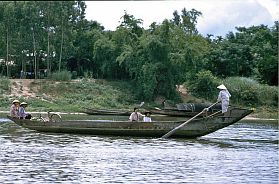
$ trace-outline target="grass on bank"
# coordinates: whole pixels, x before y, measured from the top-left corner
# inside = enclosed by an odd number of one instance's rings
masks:
[[[136,104],[140,104],[133,93],[133,84],[128,81],[115,81],[87,79],[80,80],[61,81],[49,80],[35,80],[30,87],[32,91],[36,92],[37,97],[33,98],[17,98],[21,101],[25,101],[30,104],[27,111],[48,111],[48,110],[64,112],[80,112],[83,107],[93,108],[114,109],[132,109]],[[265,85],[261,85],[254,81],[238,77],[236,78],[229,78],[223,81],[232,94],[232,105],[254,109],[253,117],[270,118],[278,118],[278,87],[273,87]],[[12,101],[15,97],[10,96],[11,82],[9,79],[0,77],[0,110],[8,111]],[[218,92],[214,92],[212,100],[205,99],[191,94],[187,99],[183,98],[184,102],[195,103],[212,102],[217,98]],[[159,104],[154,101],[145,104],[152,106],[156,106],[160,107]]]
[[[25,101],[29,103],[28,110],[31,111],[49,111],[47,110],[66,112],[78,112],[82,110],[82,107],[95,108],[122,109],[132,108],[136,104],[140,104],[135,98],[132,92],[132,86],[129,82],[123,81],[111,81],[99,80],[84,79],[80,80],[74,80],[66,82],[55,81],[49,80],[36,80],[35,82],[31,83],[30,90],[36,92],[37,97],[33,98],[26,98],[21,97],[17,98],[21,101]],[[0,110],[9,110],[11,103],[16,97],[9,96],[10,91],[10,87],[4,90],[0,95]],[[2,80],[0,78],[0,83]]]
[[[39,89],[38,94],[44,98],[44,100],[38,99],[33,99],[32,106],[36,109],[44,109],[48,108],[54,111],[72,112],[76,112],[81,111],[83,107],[91,108],[124,109],[131,108],[131,104],[136,104],[137,102],[131,91],[132,86],[127,82],[123,82],[111,81],[111,82],[100,80],[88,80],[84,79],[68,82],[57,82],[45,81],[44,85]]]

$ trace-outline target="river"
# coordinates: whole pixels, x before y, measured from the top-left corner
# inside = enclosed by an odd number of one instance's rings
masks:
[[[5,122],[0,118],[0,184],[59,183],[144,183],[150,184],[155,183],[246,183],[278,184],[278,122],[242,121],[211,134],[195,139],[163,139],[141,138],[62,134],[42,133],[22,128],[11,122]]]

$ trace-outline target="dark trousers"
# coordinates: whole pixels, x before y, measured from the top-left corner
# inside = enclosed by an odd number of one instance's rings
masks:
[[[26,119],[31,119],[32,118],[31,114],[27,114],[25,118]],[[20,117],[20,119],[25,119],[22,117]]]

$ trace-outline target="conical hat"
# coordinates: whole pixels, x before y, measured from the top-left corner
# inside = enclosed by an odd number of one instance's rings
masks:
[[[12,104],[13,102],[13,104],[16,103],[20,103],[19,100],[13,100]]]
[[[226,90],[227,88],[222,84],[217,87],[219,89]]]
[[[26,102],[22,102],[21,104],[20,102],[20,106],[24,105],[28,105],[27,104]]]

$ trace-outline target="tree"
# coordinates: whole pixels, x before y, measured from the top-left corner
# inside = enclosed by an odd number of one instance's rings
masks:
[[[118,73],[117,70],[117,64],[115,61],[116,58],[114,53],[115,51],[115,46],[113,42],[105,37],[103,37],[98,40],[98,41],[95,42],[94,46],[94,50],[93,52],[94,56],[94,60],[96,63],[98,69],[99,67],[100,71],[94,71],[96,72],[98,77],[105,78],[117,78]]]
[[[131,30],[131,34],[132,34],[134,39],[136,39],[136,38],[141,36],[143,32],[143,28],[140,26],[142,23],[143,22],[142,19],[136,19],[133,15],[129,15],[126,11],[124,11],[124,15],[120,18],[123,19],[119,27],[123,27],[129,29],[127,30]]]
[[[181,17],[182,19],[182,27],[185,32],[191,34],[197,34],[198,32],[196,28],[197,21],[198,17],[202,15],[202,13],[194,9],[192,9],[189,11],[186,10],[186,8],[183,8]]]

